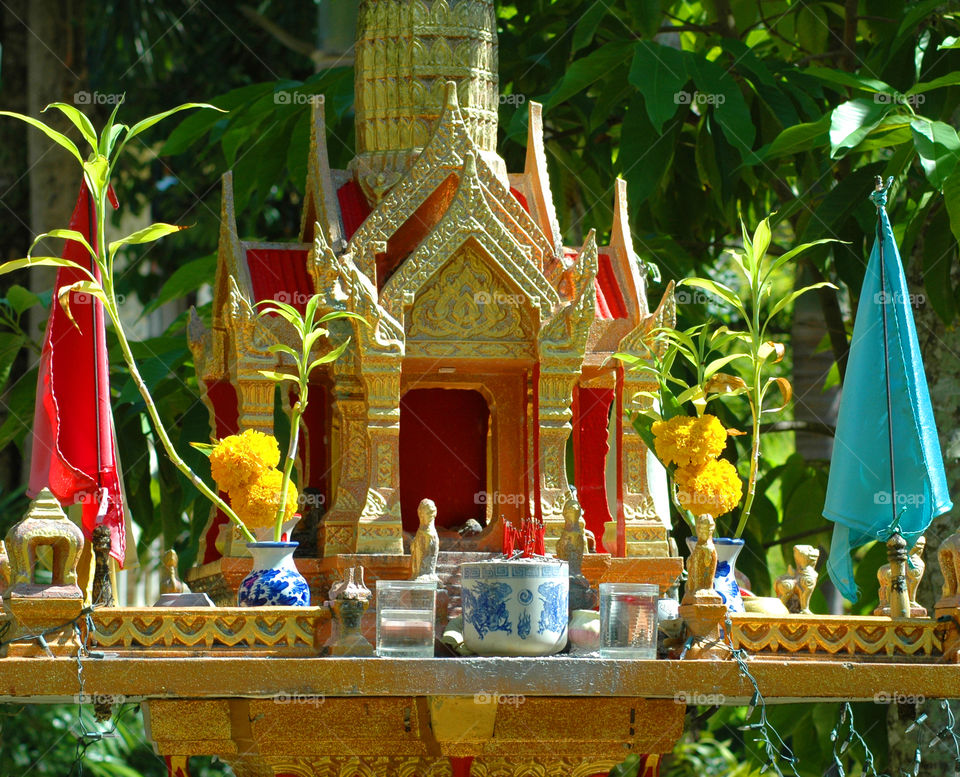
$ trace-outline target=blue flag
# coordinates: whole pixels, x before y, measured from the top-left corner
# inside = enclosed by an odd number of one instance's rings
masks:
[[[896,522],[909,547],[926,530],[933,518],[952,508],[909,295],[898,250],[884,206],[886,201],[885,190],[870,195],[878,209],[879,231],[868,264],[857,311],[843,386],[823,514],[835,524],[828,564],[829,575],[844,597],[855,603],[858,589],[854,583],[851,549],[872,540],[886,540]]]

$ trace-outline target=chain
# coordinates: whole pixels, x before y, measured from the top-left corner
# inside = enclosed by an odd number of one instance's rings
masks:
[[[759,707],[759,719],[754,723],[746,723],[740,727],[740,731],[754,731],[757,735],[754,741],[762,744],[766,761],[760,772],[764,773],[771,767],[779,777],[785,777],[779,765],[781,761],[785,762],[790,773],[796,777],[800,777],[795,766],[800,762],[791,749],[785,742],[767,718],[766,705],[757,681],[749,670],[747,663],[747,654],[741,649],[734,648],[732,640],[732,623],[728,615],[725,621],[724,635],[729,645],[732,657],[735,661],[741,674],[746,678],[753,688],[753,694],[744,720],[749,721]]]
[[[834,744],[832,752],[834,777],[847,777],[841,758],[853,743],[858,745],[864,750],[864,758],[863,777],[887,777],[877,773],[874,763],[874,756],[866,742],[856,729],[853,711],[850,703],[846,702],[841,706],[841,714],[837,724],[831,731],[830,738]],[[848,732],[841,742],[840,734],[846,724],[848,724]]]

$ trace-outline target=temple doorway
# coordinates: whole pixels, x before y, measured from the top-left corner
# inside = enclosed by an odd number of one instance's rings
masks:
[[[415,532],[418,525],[417,508],[423,498],[433,499],[438,509],[437,525],[444,528],[455,527],[473,518],[484,525],[486,518],[488,438],[490,412],[486,400],[479,391],[468,389],[423,388],[407,390],[400,401],[400,486],[402,525],[405,532]]]

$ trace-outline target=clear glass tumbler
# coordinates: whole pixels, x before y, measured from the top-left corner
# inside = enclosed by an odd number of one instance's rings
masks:
[[[376,651],[378,656],[401,657],[434,657],[434,631],[437,583],[429,581],[408,581],[377,580],[376,585],[376,608],[377,612]]]
[[[606,658],[656,659],[657,631],[657,603],[660,589],[654,584],[612,583],[601,583],[600,588],[600,656]]]

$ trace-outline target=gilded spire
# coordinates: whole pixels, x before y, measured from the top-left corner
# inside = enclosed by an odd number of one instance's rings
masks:
[[[411,162],[427,142],[444,107],[445,82],[456,82],[460,109],[475,145],[482,151],[495,152],[497,136],[498,82],[496,21],[492,0],[361,0],[355,52],[356,133],[357,155],[354,165],[359,178],[380,174],[382,184],[392,185],[408,169]]]

